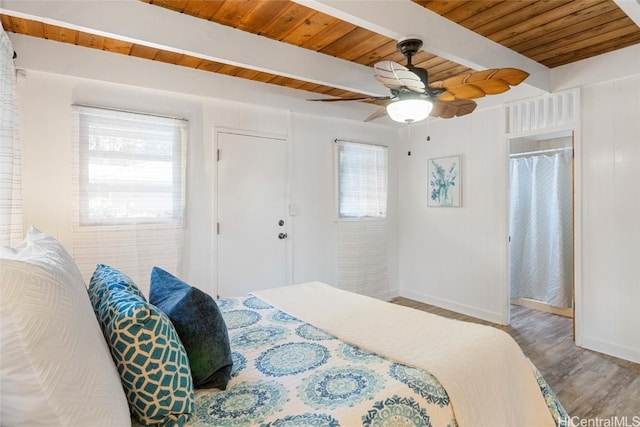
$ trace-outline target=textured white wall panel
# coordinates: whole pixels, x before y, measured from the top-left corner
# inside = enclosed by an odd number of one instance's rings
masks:
[[[397,141],[399,132],[397,127],[351,120],[322,117],[218,99],[201,97],[28,70],[26,82],[18,88],[24,164],[24,224],[36,226],[59,239],[68,249],[72,249],[71,158],[71,105],[77,103],[153,113],[186,118],[190,124],[188,155],[191,160],[187,173],[190,191],[187,197],[187,226],[181,278],[215,296],[215,237],[210,234],[215,225],[215,191],[216,163],[214,159],[214,130],[220,127],[289,136],[291,163],[289,203],[298,207],[298,215],[289,217],[293,252],[293,282],[316,280],[335,283],[336,271],[336,245],[334,195],[333,140],[338,137],[389,145],[389,204],[387,241],[388,247],[389,295],[397,294],[398,261],[397,252]],[[140,283],[144,290],[149,284]]]
[[[640,362],[640,264],[637,257],[640,252],[640,167],[640,75],[602,84],[585,87],[583,91],[583,107],[584,203],[583,243],[584,247],[583,292],[582,309],[584,314],[582,327],[583,343],[588,348]]]
[[[400,154],[400,293],[408,297],[499,323],[507,323],[507,276],[506,272],[507,212],[506,200],[508,172],[507,147],[502,130],[502,112],[501,107],[477,111],[469,116],[448,120],[434,120],[427,126],[411,127],[411,143],[404,142]],[[427,159],[461,154],[462,190],[462,206],[458,208],[427,207]],[[410,148],[412,155],[406,156]]]

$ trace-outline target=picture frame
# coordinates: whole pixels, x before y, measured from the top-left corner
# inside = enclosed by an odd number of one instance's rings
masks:
[[[427,159],[427,172],[428,206],[433,207],[461,207],[461,201],[462,179],[461,156],[459,155],[445,157]]]

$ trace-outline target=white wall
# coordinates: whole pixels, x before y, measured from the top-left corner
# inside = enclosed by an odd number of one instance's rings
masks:
[[[57,237],[71,249],[70,104],[78,102],[184,116],[192,122],[190,156],[212,160],[212,128],[218,126],[291,135],[292,147],[291,203],[299,206],[299,214],[294,220],[294,281],[335,280],[335,235],[331,139],[338,137],[375,142],[390,141],[390,223],[399,230],[396,237],[391,232],[388,240],[391,292],[497,322],[507,320],[507,153],[501,107],[479,110],[466,117],[412,125],[410,145],[405,135],[398,139],[398,127],[340,119],[335,116],[364,117],[371,111],[359,105],[338,106],[304,102],[304,95],[296,94],[299,103],[290,103],[289,90],[251,83],[241,92],[231,85],[236,80],[187,69],[186,79],[168,71],[172,66],[58,44],[13,35],[12,39],[28,72],[27,81],[19,87],[23,155],[25,226],[32,224]],[[640,151],[640,75],[594,85],[593,80],[612,73],[589,73],[600,68],[638,69],[623,53],[555,69],[555,87],[565,89],[584,83],[582,98],[583,227],[575,233],[583,239],[581,299],[583,318],[578,330],[585,346],[640,362],[640,262],[640,208],[638,198]],[[213,259],[212,243],[196,232],[199,227],[212,228],[212,193],[208,187],[215,175],[215,163],[205,161],[200,167],[189,170],[189,180],[200,180],[204,189],[200,197],[189,199],[193,205],[188,222],[193,232],[185,258],[193,261],[186,269],[187,280],[212,293],[212,272],[195,268]],[[462,208],[427,208],[426,159],[462,154]],[[286,112],[283,105],[295,105],[297,110],[334,114],[333,119]],[[215,93],[259,102],[264,107],[214,99]],[[268,97],[255,94],[262,87],[267,87]],[[58,75],[89,75],[93,80]],[[98,81],[124,81],[127,85]],[[33,71],[50,69],[58,74]],[[265,106],[274,101],[277,108]],[[405,155],[410,146],[413,156]]]
[[[428,126],[412,128],[412,157],[400,157],[400,294],[436,305],[496,322],[507,320],[507,204],[508,164],[501,108],[475,112],[464,118],[435,121]],[[576,144],[580,144],[581,186],[582,228],[576,230],[576,238],[582,238],[581,266],[577,313],[577,341],[585,347],[630,360],[640,362],[640,213],[640,167],[640,74],[630,77],[583,87],[581,100],[582,124]],[[426,159],[458,154],[463,156],[462,166],[463,206],[459,208],[427,208]],[[431,134],[431,142],[425,142],[426,134]]]
[[[188,118],[190,126],[188,182],[192,191],[187,194],[187,234],[181,275],[185,280],[215,295],[214,238],[210,233],[214,223],[214,196],[216,164],[213,160],[214,129],[220,127],[274,134],[289,135],[291,158],[293,162],[290,179],[290,203],[298,206],[298,215],[292,218],[293,282],[316,280],[335,283],[336,246],[334,200],[333,138],[348,138],[390,145],[390,204],[389,217],[390,229],[395,230],[397,225],[397,167],[395,141],[398,135],[397,127],[313,116],[229,101],[104,82],[29,70],[26,81],[18,86],[20,113],[21,141],[23,152],[24,227],[32,224],[58,238],[72,253],[71,150],[71,108],[74,103],[125,109]],[[391,232],[389,239],[390,294],[397,294],[397,234]]]
[[[582,92],[583,194],[583,260],[582,307],[583,317],[581,326],[582,342],[585,347],[621,357],[640,363],[640,137],[640,74],[632,77],[584,87]]]
[[[72,202],[71,149],[72,133],[71,110],[73,104],[96,105],[187,118],[190,123],[190,140],[200,142],[189,146],[190,159],[202,159],[210,144],[203,143],[203,106],[191,97],[177,96],[146,89],[132,89],[128,87],[31,71],[27,71],[27,80],[18,85],[21,131],[21,145],[23,153],[23,195],[25,227],[33,225],[58,238],[72,254]],[[194,208],[189,210],[190,215],[186,222],[188,227],[194,224],[205,224],[208,219],[203,213],[210,211],[200,209],[205,206],[210,194],[205,192],[202,197],[188,199]],[[205,256],[209,253],[208,246],[200,240],[202,233],[188,233],[187,238],[190,244],[185,250],[185,259],[190,259],[188,255]],[[204,163],[196,162],[188,171],[188,181],[201,182],[206,172]],[[192,269],[190,263],[185,263],[184,268],[187,273],[196,283],[209,284],[207,280]],[[141,288],[146,290],[149,285],[140,283]]]
[[[498,107],[479,111],[465,117],[447,120],[435,120],[427,126],[417,126],[411,129],[411,146],[400,153],[400,219],[399,223],[400,247],[400,293],[405,296],[467,314],[500,323],[506,323],[508,318],[506,289],[507,193],[507,148],[502,131],[502,109]],[[445,208],[427,207],[427,159],[452,155],[462,155],[462,206],[458,208]],[[405,155],[410,147],[412,156]],[[425,141],[428,134],[431,141]]]
[[[363,124],[347,120],[329,119],[303,114],[292,114],[292,126],[291,137],[295,142],[292,165],[293,176],[291,192],[293,201],[299,208],[300,215],[293,218],[296,237],[294,244],[294,277],[298,283],[322,277],[329,283],[336,283],[336,251],[337,247],[336,226],[337,213],[335,201],[334,139],[348,139],[388,146],[389,179],[388,183],[387,246],[389,287],[388,296],[395,296],[398,292],[398,236],[397,232],[398,216],[398,145],[400,144],[398,128],[376,125],[371,123]]]

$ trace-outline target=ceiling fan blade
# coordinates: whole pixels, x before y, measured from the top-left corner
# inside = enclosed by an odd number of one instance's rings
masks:
[[[464,116],[474,111],[477,106],[476,102],[469,100],[457,100],[448,102],[444,102],[440,100],[437,100],[430,115],[432,117],[448,118]]]
[[[487,94],[483,90],[478,87],[468,84],[470,85],[462,85],[456,86],[444,92],[438,96],[438,99],[444,101],[452,101],[462,99],[466,100],[470,99],[474,99],[483,97]]]
[[[364,122],[368,122],[382,117],[386,116],[387,114],[386,106],[380,108],[365,119]]]
[[[511,86],[515,86],[519,84],[525,80],[529,75],[529,73],[518,69],[510,68],[501,68],[493,75],[493,79],[503,80]]]
[[[333,98],[311,99],[307,99],[307,101],[328,102],[352,101],[374,101],[387,100],[393,98],[390,96],[373,97],[371,96],[362,96],[364,97],[341,98]]]
[[[374,64],[374,77],[386,87],[390,89],[396,89],[405,88],[413,92],[422,93],[425,91],[425,84],[418,75],[402,65],[392,61],[382,61]]]
[[[501,80],[507,85],[514,86],[525,80],[529,75],[527,72],[512,68],[501,68],[499,69],[488,69],[488,70],[466,73],[446,79],[442,81],[433,83],[432,86],[438,88],[448,88],[454,86],[486,80]]]
[[[483,97],[486,95],[491,95],[503,93],[510,89],[509,85],[497,80],[487,80],[464,84],[450,87],[437,98],[446,101],[450,101],[464,99],[474,99]]]
[[[458,99],[470,99],[479,98],[484,96],[502,93],[525,80],[529,74],[521,70],[510,68],[503,68],[499,69],[491,69],[482,71],[467,73],[437,82],[430,85],[434,89],[445,89],[445,91],[437,98],[444,101],[452,101]]]

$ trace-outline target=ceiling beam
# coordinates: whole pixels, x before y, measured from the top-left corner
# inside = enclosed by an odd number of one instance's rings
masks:
[[[57,1],[37,0],[2,0],[0,13],[60,26],[85,32],[237,66],[374,96],[386,95],[387,91],[372,77],[372,68],[242,31],[229,27],[134,0],[107,1],[103,0],[80,1],[66,0]]]
[[[356,1],[334,0],[292,0],[300,4],[397,40],[409,36],[417,36],[423,40],[423,50],[476,70],[505,67],[518,68],[528,72],[530,76],[524,83],[549,92],[550,84],[550,74],[548,68],[516,52],[490,40],[447,19],[409,0],[362,0]]]
[[[126,90],[132,93],[142,88],[165,92],[172,92],[188,99],[191,96],[208,99],[203,105],[215,105],[219,99],[273,109],[351,120],[361,121],[377,109],[377,105],[355,102],[318,103],[305,101],[311,93],[290,88],[184,67],[173,66],[159,61],[152,61],[137,57],[113,54],[110,52],[63,43],[54,43],[48,40],[19,34],[9,33],[13,48],[19,53],[15,67],[26,70],[26,80],[23,84],[29,84],[30,73],[37,72],[59,75],[77,82],[74,78],[88,79],[92,87],[111,94],[110,88],[116,88],[120,85],[134,87]],[[127,108],[126,102],[130,101],[118,99],[118,90],[113,91],[116,95],[94,98],[77,98],[74,89],[71,102],[91,104],[102,103],[106,100],[115,107]],[[376,124],[392,124],[396,122],[379,120]],[[81,87],[81,83],[74,83],[73,87]],[[162,114],[162,105],[156,113]],[[94,93],[81,90],[77,93]]]

